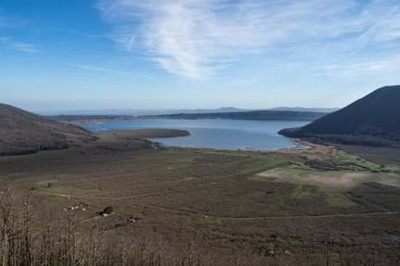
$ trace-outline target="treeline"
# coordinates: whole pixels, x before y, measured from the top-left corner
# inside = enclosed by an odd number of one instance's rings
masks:
[[[35,147],[34,146],[28,147],[17,147],[19,146],[13,147],[0,147],[0,156],[4,156],[9,155],[7,156],[22,155],[34,154],[41,151],[54,150],[66,149],[69,148],[69,144],[66,142],[53,142],[55,143],[44,145],[39,145]]]

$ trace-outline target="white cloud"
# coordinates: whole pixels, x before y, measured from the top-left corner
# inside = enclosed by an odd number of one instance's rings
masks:
[[[34,45],[26,43],[18,42],[14,42],[10,44],[11,47],[19,51],[27,53],[34,53],[38,52]]]
[[[37,48],[33,45],[28,43],[22,42],[17,41],[12,38],[8,37],[0,37],[0,44],[1,44],[15,50],[26,53],[36,53],[38,52]]]
[[[128,51],[132,51],[139,45],[145,46],[151,54],[153,60],[169,72],[189,77],[202,77],[211,75],[219,69],[248,55],[257,54],[266,54],[273,57],[276,53],[286,51],[280,48],[285,47],[294,53],[301,51],[307,46],[317,47],[315,57],[327,51],[331,54],[342,53],[342,55],[358,53],[369,45],[380,43],[392,43],[400,38],[400,23],[399,4],[397,0],[373,0],[368,3],[355,0],[305,0],[301,1],[281,0],[149,0],[145,1],[133,0],[99,0],[99,7],[105,19],[115,25],[114,40]]]

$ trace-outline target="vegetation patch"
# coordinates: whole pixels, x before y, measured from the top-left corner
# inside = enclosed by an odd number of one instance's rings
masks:
[[[30,190],[34,191],[35,190],[48,190],[52,188],[56,185],[58,184],[59,180],[55,178],[53,179],[47,179],[34,182],[30,182],[31,184]]]
[[[350,199],[345,193],[337,192],[331,192],[325,194],[327,204],[333,207],[337,207],[344,208],[353,207],[357,205],[357,204]]]
[[[350,170],[359,170],[363,171],[380,172],[391,172],[391,169],[382,164],[378,164],[368,160],[366,160],[355,155],[346,152],[342,150],[338,150],[336,154],[337,156],[337,160],[342,168],[347,168]]]
[[[309,185],[298,185],[293,191],[291,195],[294,198],[299,199],[310,198],[314,196],[318,191],[318,187]]]

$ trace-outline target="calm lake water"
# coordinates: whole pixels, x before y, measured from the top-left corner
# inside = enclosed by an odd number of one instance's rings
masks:
[[[166,138],[156,138],[152,140],[162,143],[167,146],[206,148],[227,149],[247,149],[270,150],[293,147],[295,146],[291,140],[276,133],[283,128],[300,127],[310,122],[302,121],[260,121],[238,120],[226,120],[222,119],[212,120],[185,120],[163,119],[150,119],[148,120],[124,120],[106,121],[102,123],[84,124],[85,128],[92,131],[99,131],[113,129],[161,128],[188,130],[191,135],[186,137]]]

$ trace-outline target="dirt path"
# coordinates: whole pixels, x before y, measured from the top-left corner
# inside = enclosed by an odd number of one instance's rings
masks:
[[[253,217],[227,217],[209,216],[206,217],[210,218],[225,220],[244,220],[242,221],[251,220],[270,220],[291,219],[299,219],[320,218],[327,218],[348,217],[361,217],[374,216],[391,215],[395,215],[400,214],[400,211],[395,211],[397,212],[374,212],[366,213],[344,214],[333,214],[319,215],[287,216],[275,216]]]
[[[21,173],[18,173],[5,175],[1,175],[0,178],[7,178],[19,176],[26,174],[25,172]]]

